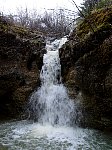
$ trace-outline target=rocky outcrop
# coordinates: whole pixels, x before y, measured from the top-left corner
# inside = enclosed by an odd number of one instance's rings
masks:
[[[16,118],[17,116],[21,116],[23,112],[28,99],[28,97],[35,87],[39,86],[40,82],[39,75],[40,69],[42,65],[42,58],[43,54],[45,51],[44,46],[45,48],[45,41],[42,35],[42,34],[37,31],[32,31],[28,29],[14,25],[15,24],[10,24],[1,17],[0,20],[0,120],[5,119]]]
[[[80,123],[84,126],[87,126],[102,129],[112,129],[112,115],[111,117],[112,111],[112,67],[112,7],[108,7],[110,8],[101,9],[95,12],[94,12],[89,16],[81,23],[77,27],[69,38],[69,40],[60,50],[60,55],[62,68],[62,72],[63,80],[67,86],[69,90],[73,92],[75,88],[76,92],[80,91],[82,94],[83,99],[81,102],[82,107],[83,111],[83,121]],[[93,30],[91,30],[90,26],[91,24],[91,26]],[[71,87],[72,84],[72,89]]]

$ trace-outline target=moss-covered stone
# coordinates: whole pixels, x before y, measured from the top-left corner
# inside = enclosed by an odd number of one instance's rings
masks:
[[[77,29],[75,29],[69,38],[69,40],[60,50],[60,56],[61,60],[62,70],[63,82],[67,83],[68,89],[72,92],[76,93],[75,91],[77,86],[78,89],[82,94],[83,99],[82,100],[81,105],[83,105],[82,111],[83,113],[83,120],[82,125],[87,127],[87,126],[104,130],[112,130],[112,115],[111,117],[112,111],[112,75],[112,7],[107,7],[109,8],[104,8],[97,11],[93,12],[78,25]],[[92,29],[91,30],[90,23],[92,27]],[[72,83],[73,85],[71,89],[71,87]]]
[[[97,32],[97,30],[101,29],[105,29],[109,27],[110,28],[112,29],[112,7],[108,7],[108,8],[105,9],[105,8],[100,9],[95,12],[94,12],[84,19],[85,20],[81,23],[80,24],[77,29],[76,32],[76,33],[81,40],[83,40],[87,35],[88,34],[95,32]]]

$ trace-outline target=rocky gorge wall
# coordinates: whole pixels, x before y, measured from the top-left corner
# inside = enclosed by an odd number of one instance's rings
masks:
[[[16,118],[17,116],[21,116],[24,111],[25,106],[27,102],[28,98],[30,94],[40,83],[39,75],[42,64],[42,60],[43,54],[45,51],[44,46],[45,48],[45,40],[42,35],[43,34],[36,31],[32,31],[23,27],[18,26],[13,24],[10,24],[6,21],[5,21],[3,17],[0,17],[0,120],[4,120],[12,118]]]
[[[79,92],[80,92],[82,96],[80,104],[82,108],[83,120],[80,124],[86,127],[86,126],[104,130],[112,130],[112,74],[112,7],[107,7],[109,8],[104,8],[96,11],[94,12],[89,16],[82,21],[73,32],[68,39],[68,41],[60,50],[60,56],[62,68],[62,74],[63,80],[69,91],[69,95],[73,98],[76,98]]]

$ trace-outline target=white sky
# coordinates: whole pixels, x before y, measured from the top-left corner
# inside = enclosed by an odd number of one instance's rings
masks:
[[[35,9],[39,11],[45,8],[46,9],[51,9],[59,7],[66,8],[72,10],[74,10],[74,8],[76,12],[76,10],[77,9],[73,7],[75,7],[72,2],[72,0],[0,0],[0,11],[2,11],[6,13],[9,12],[7,13],[12,12],[10,13],[16,12],[17,8],[21,8],[19,7],[25,8],[27,7],[29,9]],[[74,0],[78,6],[79,5],[84,1],[82,0]]]

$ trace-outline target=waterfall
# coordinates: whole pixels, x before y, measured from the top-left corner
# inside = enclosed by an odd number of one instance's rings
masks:
[[[43,58],[43,65],[40,74],[41,83],[41,87],[35,91],[32,95],[30,99],[29,106],[30,104],[30,117],[42,124],[48,123],[52,125],[71,125],[72,119],[73,119],[74,109],[74,104],[72,100],[70,100],[67,94],[67,90],[61,81],[61,67],[60,62],[58,49],[65,43],[67,39],[65,38],[60,39],[62,40],[56,40],[50,44],[51,43],[47,43],[46,47],[47,51]]]

